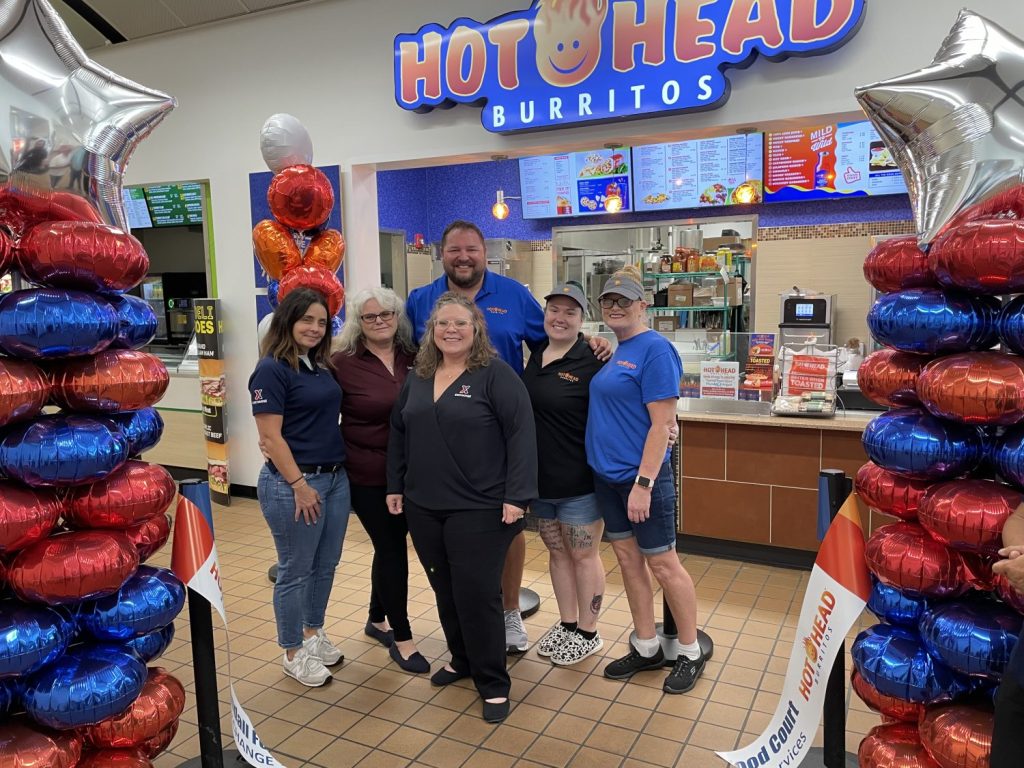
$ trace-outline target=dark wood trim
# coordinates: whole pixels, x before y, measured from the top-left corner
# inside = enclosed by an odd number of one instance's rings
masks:
[[[730,541],[684,534],[677,534],[677,551],[681,553],[736,560],[762,565],[766,565],[803,570],[811,570],[817,553],[808,551],[779,547],[763,544]]]

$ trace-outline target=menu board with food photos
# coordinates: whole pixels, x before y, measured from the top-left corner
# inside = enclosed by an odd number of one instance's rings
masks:
[[[639,211],[662,210],[758,203],[762,202],[763,134],[753,133],[707,139],[640,146],[632,149],[635,207]]]
[[[609,213],[605,205],[610,197],[618,196],[622,202],[619,211],[631,211],[631,192],[630,153],[628,148],[593,150],[585,152],[521,158],[519,162],[523,215],[527,219],[552,218]]]
[[[765,202],[775,202],[900,194],[907,191],[903,176],[893,157],[869,121],[831,124],[808,129],[769,133],[766,142],[765,187]]]

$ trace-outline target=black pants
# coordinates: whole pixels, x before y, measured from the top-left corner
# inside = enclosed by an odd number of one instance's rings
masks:
[[[506,554],[512,540],[523,528],[522,522],[507,526],[501,519],[501,509],[444,511],[430,510],[417,506],[406,497],[404,508],[413,544],[435,593],[439,617],[451,655],[451,667],[461,673],[469,672],[482,699],[508,697],[510,689],[510,679],[506,670],[506,646],[501,591],[501,575]]]
[[[1003,677],[996,699],[995,717],[990,768],[1019,768],[1024,762],[1024,688],[1011,673]]]
[[[396,641],[412,640],[412,634],[407,612],[408,590],[408,574],[407,527],[405,515],[390,515],[386,505],[386,490],[384,486],[364,486],[351,484],[351,501],[353,510],[371,539],[374,549],[371,574],[371,591],[369,607],[369,621],[382,624],[386,619],[392,627]]]

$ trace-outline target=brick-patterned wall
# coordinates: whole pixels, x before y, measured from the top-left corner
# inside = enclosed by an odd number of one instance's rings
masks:
[[[903,235],[915,233],[913,221],[898,221],[860,222],[840,224],[827,224],[758,228],[757,239],[761,241],[774,241],[839,238],[884,235]]]

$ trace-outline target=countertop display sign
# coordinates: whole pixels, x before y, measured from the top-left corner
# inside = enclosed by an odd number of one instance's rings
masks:
[[[195,317],[195,326],[205,441],[208,460],[208,470],[211,498],[218,503],[227,506],[231,502],[226,426],[227,422],[224,414],[225,398],[225,373],[223,335],[223,327],[219,299],[197,299],[193,302]]]
[[[701,365],[700,382],[700,398],[705,399],[738,399],[739,371],[739,362],[703,361]]]
[[[774,61],[791,56],[821,55],[837,49],[857,32],[866,9],[866,0],[534,0],[526,10],[508,13],[484,23],[460,17],[447,27],[431,22],[414,33],[396,35],[394,43],[395,98],[401,109],[422,112],[455,104],[484,104],[481,121],[488,131],[504,133],[722,107],[731,87],[724,70],[747,65],[758,53]]]

